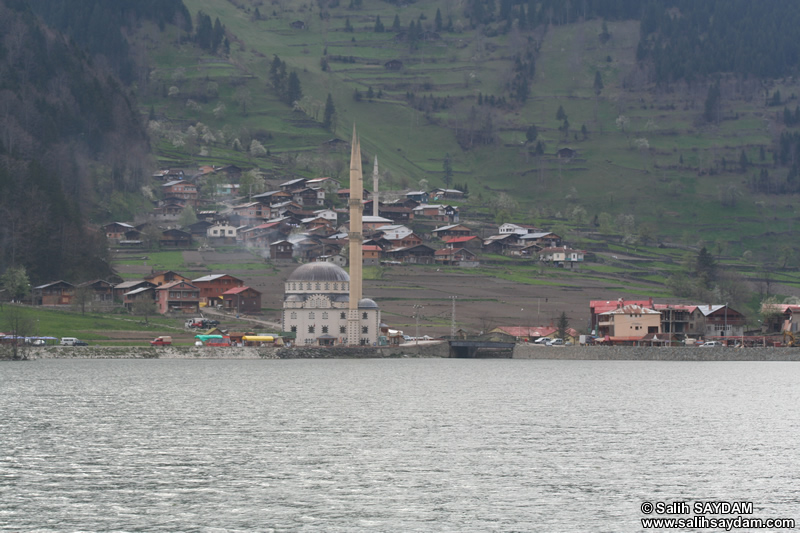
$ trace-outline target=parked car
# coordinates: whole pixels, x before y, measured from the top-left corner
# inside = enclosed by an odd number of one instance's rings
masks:
[[[79,340],[75,340],[77,341],[72,345],[77,346],[89,346],[88,342],[83,341]]]
[[[718,341],[707,341],[700,345],[700,347],[723,347],[723,346],[722,342]]]
[[[159,336],[149,343],[153,346],[167,346],[172,345],[172,337],[170,336]]]
[[[532,344],[541,345],[547,345],[547,344],[551,339],[547,337],[541,337],[532,342],[534,343]]]
[[[65,338],[61,338],[60,343],[61,346],[75,346],[77,342],[79,342],[80,341],[76,338],[72,337],[63,337]]]
[[[564,340],[559,338],[549,340],[546,345],[549,346],[560,346],[564,345]]]

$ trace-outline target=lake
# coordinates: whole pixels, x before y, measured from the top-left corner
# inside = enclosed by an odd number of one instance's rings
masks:
[[[800,433],[800,362],[680,362],[427,359],[307,360],[176,360],[44,360],[0,363],[0,531],[72,532],[185,531],[199,532],[304,531],[345,532],[374,531],[491,532],[642,531],[642,502],[749,501],[755,506],[751,517],[798,519],[797,438]]]

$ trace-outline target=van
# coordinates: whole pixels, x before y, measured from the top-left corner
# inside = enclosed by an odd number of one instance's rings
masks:
[[[77,342],[78,344],[78,339],[73,337],[62,337],[60,341],[60,345],[63,346],[75,346]]]
[[[149,343],[153,346],[168,346],[172,344],[172,337],[170,336],[159,336]]]

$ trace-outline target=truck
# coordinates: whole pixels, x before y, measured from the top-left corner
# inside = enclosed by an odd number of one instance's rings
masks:
[[[158,336],[154,340],[150,342],[151,346],[168,346],[172,345],[172,336]]]

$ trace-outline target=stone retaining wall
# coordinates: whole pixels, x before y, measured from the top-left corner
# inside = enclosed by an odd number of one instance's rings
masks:
[[[19,353],[30,359],[107,359],[111,358],[126,359],[296,359],[331,358],[378,358],[401,357],[447,357],[449,348],[447,343],[433,343],[424,345],[409,345],[405,346],[349,348],[345,347],[295,347],[289,348],[257,347],[162,346],[158,347],[142,346],[102,346],[76,347],[50,346],[24,349]]]
[[[75,347],[52,346],[26,349],[21,352],[30,359],[146,359],[151,358],[174,359],[280,359],[420,357],[449,358],[449,345],[445,342],[418,345],[410,344],[401,346],[352,348],[340,347],[295,347],[289,348],[257,347],[198,347],[190,346],[156,347],[107,347],[103,346]],[[675,361],[800,361],[800,348],[712,348],[678,347],[659,348],[651,347],[631,347],[581,346],[549,347],[533,345],[517,345],[513,351],[513,359],[592,360],[652,360]]]
[[[594,360],[649,360],[672,361],[800,361],[800,349],[794,348],[711,348],[689,347],[650,347],[598,346],[570,346],[552,347],[533,345],[515,345],[513,358],[518,359]]]

